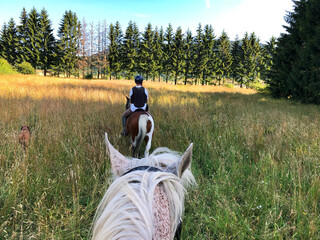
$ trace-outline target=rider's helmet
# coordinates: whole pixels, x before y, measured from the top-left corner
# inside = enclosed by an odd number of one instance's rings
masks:
[[[135,77],[135,83],[138,84],[142,84],[143,80],[142,76],[138,75]]]

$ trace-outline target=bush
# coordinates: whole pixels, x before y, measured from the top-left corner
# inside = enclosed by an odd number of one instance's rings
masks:
[[[229,88],[234,88],[234,84],[230,83],[226,83],[222,85]]]
[[[93,79],[93,75],[91,74],[86,74],[84,78],[87,79]]]
[[[36,72],[35,70],[29,62],[25,62],[25,61],[19,64],[17,64],[17,69],[19,73],[26,74],[35,74]]]
[[[11,74],[16,73],[15,69],[7,62],[8,61],[2,58],[0,58],[0,74]]]

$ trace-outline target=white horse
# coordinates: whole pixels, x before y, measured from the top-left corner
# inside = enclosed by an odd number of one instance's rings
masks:
[[[111,167],[115,177],[113,182],[105,194],[99,205],[94,219],[93,226],[92,239],[96,240],[105,239],[117,239],[126,240],[130,239],[160,240],[173,239],[184,210],[184,196],[186,191],[184,186],[196,185],[195,179],[189,169],[191,164],[192,152],[192,143],[182,156],[166,148],[157,148],[149,157],[141,159],[132,158],[126,158],[113,147],[108,140],[107,134],[105,134],[105,141],[107,146],[107,150],[111,163]]]

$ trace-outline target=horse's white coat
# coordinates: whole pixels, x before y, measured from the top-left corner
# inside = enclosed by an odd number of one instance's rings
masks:
[[[146,145],[144,156],[147,157],[149,156],[149,151],[151,147],[152,138],[154,130],[154,122],[152,117],[149,113],[148,118],[148,119],[151,123],[151,128],[149,132],[147,132],[146,136],[148,137],[148,141]]]
[[[138,154],[140,150],[142,143],[146,136],[148,137],[148,141],[146,144],[145,152],[144,153],[144,157],[148,157],[151,146],[152,138],[154,130],[154,122],[152,116],[149,114],[142,114],[139,116],[138,127],[139,131],[137,136],[135,138],[133,143],[132,141],[132,145],[135,149],[136,154]],[[151,128],[149,132],[147,132],[147,124],[149,120],[151,123]]]
[[[123,161],[123,157],[109,142],[106,134],[106,141],[111,163],[112,165],[120,159],[121,163],[116,170],[116,178],[107,191],[98,207],[93,225],[93,234],[92,239],[155,239],[173,239],[177,224],[182,215],[185,189],[182,185],[196,184],[193,176],[188,168],[182,169],[185,173],[181,173],[182,179],[178,178],[174,173],[164,172],[175,164],[184,164],[180,161],[186,162],[189,168],[191,162],[191,158],[192,144],[182,157],[175,152],[171,151],[166,148],[160,148],[154,151],[148,158],[138,159],[127,159],[127,162]],[[164,170],[160,172],[134,171],[122,176],[121,175],[131,169],[138,166],[152,166]],[[179,169],[179,166],[175,166]]]

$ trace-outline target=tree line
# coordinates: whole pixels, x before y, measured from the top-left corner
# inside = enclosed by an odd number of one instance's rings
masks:
[[[87,23],[85,19],[80,22],[75,13],[68,11],[64,13],[59,26],[57,37],[54,36],[52,25],[46,10],[42,9],[39,14],[34,7],[28,14],[24,7],[20,16],[20,22],[16,25],[12,18],[3,25],[0,36],[0,56],[13,65],[26,61],[30,63],[34,68],[43,70],[45,76],[49,69],[53,74],[66,76],[108,78],[117,78],[124,77],[131,80],[135,74],[142,74],[146,79],[172,81],[176,84],[180,79],[185,83],[190,82],[201,84],[206,84],[210,83],[219,84],[229,78],[243,86],[249,84],[257,79],[267,79],[272,63],[272,59],[275,49],[276,39],[272,38],[267,44],[262,45],[255,33],[245,34],[242,39],[237,38],[232,42],[225,31],[217,38],[212,26],[199,24],[194,37],[189,29],[184,34],[179,26],[175,31],[170,23],[165,29],[157,27],[153,28],[150,22],[141,33],[136,23],[131,21],[123,32],[118,21],[107,26],[106,22],[92,23]]]
[[[274,64],[271,70],[271,75],[268,80],[269,88],[273,96],[293,99],[305,103],[320,104],[320,0],[301,0],[299,1],[293,1],[294,5],[294,10],[286,15],[286,22],[289,24],[286,27],[286,33],[281,35],[278,41],[276,54],[274,56]]]

